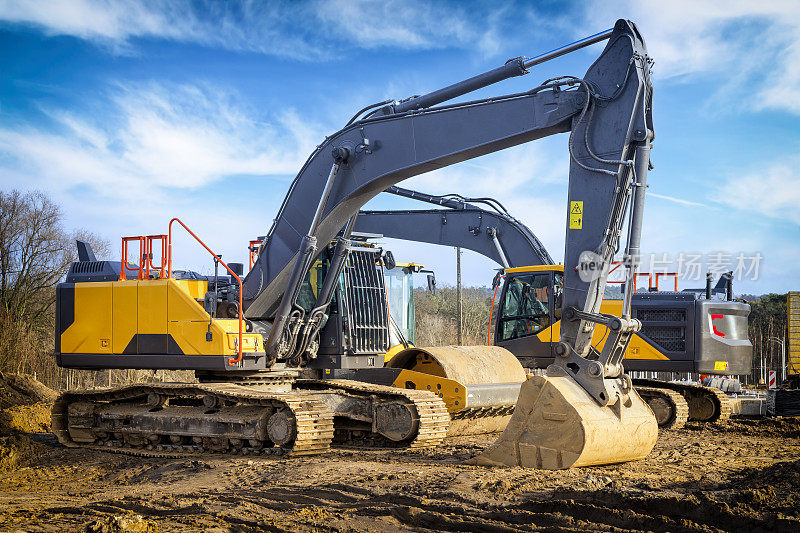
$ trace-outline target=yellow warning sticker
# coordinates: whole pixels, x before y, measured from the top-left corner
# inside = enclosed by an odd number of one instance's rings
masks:
[[[717,371],[727,371],[728,367],[728,362],[726,361],[715,361],[714,366],[714,370]]]
[[[570,201],[569,225],[569,229],[582,229],[583,209],[583,201]]]

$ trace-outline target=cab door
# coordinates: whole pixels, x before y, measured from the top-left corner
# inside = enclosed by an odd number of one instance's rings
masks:
[[[554,312],[560,294],[554,294],[554,272],[550,271],[510,273],[503,288],[495,329],[494,344],[506,348],[519,358],[524,366],[530,368],[546,366],[552,359],[553,325],[556,319]]]

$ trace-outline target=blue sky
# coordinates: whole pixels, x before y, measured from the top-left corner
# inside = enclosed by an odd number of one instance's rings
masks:
[[[267,231],[293,176],[313,148],[365,104],[424,93],[497,66],[510,57],[534,55],[612,26],[616,18],[629,18],[638,24],[655,64],[655,139],[643,239],[643,249],[673,262],[699,256],[704,268],[735,268],[740,254],[749,269],[759,253],[757,279],[752,271],[737,282],[737,291],[756,293],[800,288],[800,29],[800,5],[796,2],[525,2],[425,2],[419,1],[245,2],[72,0],[0,1],[0,188],[43,189],[62,205],[68,227],[89,229],[110,240],[116,257],[121,235],[163,233],[170,218],[178,215],[227,259],[246,261],[246,242]],[[556,260],[562,259],[568,160],[565,134],[410,179],[402,184],[431,193],[494,196],[538,234]],[[535,68],[530,75],[484,89],[470,98],[523,91],[554,75],[582,75],[603,46],[597,45]],[[414,259],[434,268],[441,282],[455,281],[454,250],[388,241],[398,259]],[[466,252],[463,278],[468,285],[488,285],[496,264]],[[176,262],[202,271],[211,269],[202,254],[185,240],[177,242]],[[414,202],[381,195],[367,205],[373,208],[424,208]],[[681,286],[699,286],[702,282],[682,281]]]

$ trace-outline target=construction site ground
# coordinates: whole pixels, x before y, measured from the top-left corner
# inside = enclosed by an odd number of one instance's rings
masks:
[[[341,449],[316,457],[202,456],[177,459],[156,459],[64,448],[46,431],[49,396],[45,390],[25,398],[11,398],[4,382],[0,404],[0,531],[455,531],[587,531],[800,531],[800,419],[735,419],[724,425],[689,424],[684,429],[662,432],[654,451],[645,460],[612,466],[550,471],[478,467],[463,464],[493,441],[493,436],[452,438],[436,449],[397,451]]]

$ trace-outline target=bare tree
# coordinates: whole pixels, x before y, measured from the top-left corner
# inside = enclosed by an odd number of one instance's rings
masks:
[[[65,275],[72,258],[69,249],[69,242],[62,227],[60,208],[41,192],[22,193],[14,190],[9,193],[0,192],[0,312],[10,318],[34,325],[51,311],[54,301],[54,285]]]
[[[108,255],[108,243],[96,235],[86,231],[68,232],[63,228],[61,208],[41,192],[0,191],[0,329],[0,370],[52,372],[57,371],[49,355],[52,351],[54,318],[55,286],[63,278],[77,254],[73,237],[79,237],[90,242],[100,254]]]

